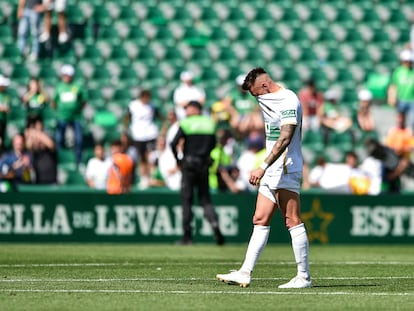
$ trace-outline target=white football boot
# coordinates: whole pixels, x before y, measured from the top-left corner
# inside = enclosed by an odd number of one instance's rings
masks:
[[[292,289],[309,288],[312,286],[312,282],[310,278],[308,279],[298,276],[297,276],[293,278],[288,282],[277,287],[283,289]]]
[[[242,271],[234,270],[227,274],[217,274],[216,277],[219,280],[230,285],[238,285],[241,287],[245,288],[249,286],[251,280],[251,276],[250,273]]]

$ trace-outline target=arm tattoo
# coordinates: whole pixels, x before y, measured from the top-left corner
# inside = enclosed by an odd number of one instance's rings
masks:
[[[272,149],[270,153],[265,160],[265,162],[269,165],[273,164],[284,152],[289,144],[292,138],[296,128],[296,125],[291,124],[282,125],[280,132],[280,135],[278,139]]]

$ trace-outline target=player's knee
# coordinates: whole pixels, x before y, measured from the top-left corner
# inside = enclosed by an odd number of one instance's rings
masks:
[[[302,223],[301,219],[298,217],[285,217],[285,225],[287,229],[289,229],[298,225]]]
[[[253,217],[253,223],[254,225],[263,226],[268,226],[270,223],[270,217],[268,217],[265,215],[256,215],[256,213]]]

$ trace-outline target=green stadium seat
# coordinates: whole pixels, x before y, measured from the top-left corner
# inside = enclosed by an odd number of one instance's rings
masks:
[[[88,44],[84,46],[84,50],[83,54],[78,56],[81,59],[90,61],[92,63],[97,66],[102,65],[104,61],[104,58],[102,54],[100,49],[94,44]]]
[[[245,13],[243,11],[239,6],[234,6],[236,7],[229,7],[229,13],[226,19],[226,20],[239,25],[245,25],[246,19]]]
[[[162,25],[158,27],[157,26],[157,31],[155,35],[154,40],[156,40],[162,42],[163,45],[168,45],[170,46],[175,44],[175,39],[174,35],[169,27]]]
[[[191,57],[192,62],[193,61],[197,61],[199,64],[203,65],[207,65],[207,66],[211,65],[212,59],[211,61],[211,56],[209,51],[203,47],[194,47],[193,50]]]
[[[140,25],[134,25],[129,27],[129,32],[127,38],[126,37],[127,40],[135,42],[138,46],[144,46],[148,45],[148,38],[145,32]]]
[[[38,77],[42,80],[44,84],[49,85],[53,85],[59,80],[58,73],[57,73],[51,63],[44,63],[40,65],[39,70]]]
[[[28,85],[27,84],[31,76],[31,74],[29,70],[26,66],[25,64],[16,64],[15,66],[14,64],[10,77],[10,79],[14,82],[18,84],[24,85]]]
[[[202,12],[200,18],[201,21],[208,23],[217,22],[219,21],[219,17],[216,10],[211,6],[206,6],[202,8]]]
[[[111,25],[106,25],[99,27],[97,35],[97,39],[100,40],[109,42],[110,44],[115,46],[119,44],[121,41],[121,37],[119,33],[114,24],[109,24]]]
[[[75,24],[82,25],[86,24],[88,20],[88,16],[86,16],[84,12],[79,5],[75,4],[69,4],[71,5],[67,5],[65,12],[66,18],[68,23],[71,24]]]
[[[20,52],[16,44],[14,43],[11,43],[7,44],[3,44],[3,52],[1,56],[2,59],[12,63],[18,63],[22,61],[21,53]]]
[[[131,26],[135,26],[138,25],[139,21],[138,16],[137,16],[135,11],[128,5],[123,5],[122,7],[121,5],[120,12],[118,18],[119,20],[124,22]]]
[[[0,42],[3,44],[8,44],[13,43],[14,39],[12,27],[10,25],[6,24],[0,24]]]
[[[164,16],[163,13],[158,6],[159,5],[155,5],[153,6],[147,6],[148,12],[147,10],[147,14],[145,18],[146,20],[155,25],[165,25],[167,24],[167,20]]]
[[[76,163],[76,158],[74,150],[65,148],[61,148],[63,149],[59,149],[58,154],[58,165],[64,165],[69,168],[70,167]]]
[[[114,61],[120,65],[123,66],[130,64],[130,60],[131,61],[128,53],[124,48],[122,45],[120,46],[118,46],[112,50],[111,54],[110,54],[108,59]]]
[[[94,8],[92,16],[92,21],[94,24],[107,26],[112,24],[113,21],[111,15],[106,6],[105,6],[101,4],[96,4],[95,6],[94,4]]]
[[[77,186],[81,185],[85,185],[86,188],[86,183],[84,175],[76,169],[72,170],[67,170],[67,178],[65,182],[66,185],[77,185]]]
[[[303,145],[317,153],[322,152],[324,148],[323,138],[321,132],[317,131],[309,130],[303,132],[303,137],[302,139]]]
[[[124,85],[127,86],[136,85],[138,84],[140,80],[134,68],[129,65],[126,65],[122,67],[121,70],[119,77],[118,77],[120,82]]]

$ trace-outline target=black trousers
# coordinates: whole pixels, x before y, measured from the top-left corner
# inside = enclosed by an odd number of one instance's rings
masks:
[[[198,195],[198,202],[204,211],[204,217],[208,220],[212,227],[214,232],[218,232],[218,218],[212,203],[209,185],[209,180],[208,163],[201,163],[197,165],[194,163],[188,163],[184,160],[182,164],[182,173],[181,196],[183,216],[183,221],[184,239],[191,240],[192,236],[192,228],[191,223],[193,219],[193,213],[192,208],[194,201],[195,191]]]

